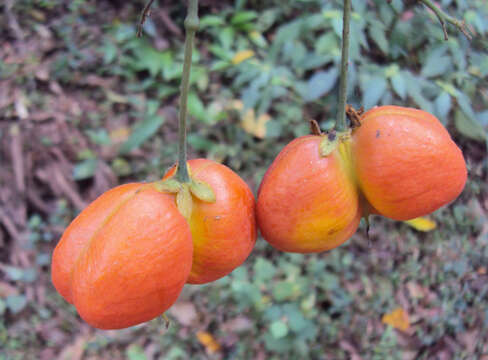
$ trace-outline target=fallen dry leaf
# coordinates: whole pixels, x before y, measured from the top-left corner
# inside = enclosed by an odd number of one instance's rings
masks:
[[[236,65],[254,56],[255,55],[254,51],[250,50],[244,50],[236,53],[232,59],[232,63],[235,65]]]
[[[409,329],[410,325],[409,319],[408,315],[404,309],[399,307],[394,310],[390,313],[386,314],[382,317],[382,323],[389,325],[395,328],[403,331],[407,331]]]
[[[406,285],[410,295],[413,298],[420,298],[424,297],[424,292],[422,287],[418,284],[412,281],[410,281]]]
[[[198,332],[197,333],[197,337],[199,341],[205,348],[207,352],[211,354],[214,353],[218,352],[220,349],[220,345],[210,333],[204,331],[200,331]]]
[[[85,345],[87,341],[86,337],[78,336],[74,342],[66,346],[59,355],[57,359],[60,360],[81,360],[84,352]]]
[[[265,138],[266,134],[266,126],[267,122],[271,120],[271,117],[267,114],[263,114],[256,118],[254,109],[248,109],[243,115],[241,120],[241,124],[244,130],[249,133],[261,139]]]
[[[252,328],[253,325],[251,321],[247,317],[243,316],[239,316],[235,318],[228,321],[222,325],[222,329],[225,331],[232,332],[243,332],[248,330]]]
[[[191,302],[177,302],[172,306],[168,312],[172,316],[183,326],[190,326],[197,317],[197,313],[194,306]]]
[[[436,222],[426,217],[419,217],[414,219],[406,221],[404,222],[415,229],[419,231],[426,232],[430,231],[436,228],[437,226]]]

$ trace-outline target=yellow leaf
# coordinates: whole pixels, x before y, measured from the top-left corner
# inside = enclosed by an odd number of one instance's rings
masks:
[[[404,331],[408,330],[410,326],[409,318],[408,315],[405,310],[399,307],[394,310],[390,313],[383,315],[382,319],[382,323],[389,325],[397,329]]]
[[[234,110],[241,111],[244,109],[244,105],[242,101],[237,99],[231,101],[230,104],[229,108]]]
[[[236,65],[254,56],[254,54],[255,54],[253,50],[244,50],[236,53],[232,59],[232,63],[235,65]]]
[[[130,135],[131,132],[129,128],[125,126],[123,126],[118,128],[111,131],[109,135],[112,142],[117,143],[123,142],[127,140]]]
[[[256,119],[254,109],[250,109],[245,112],[242,118],[241,123],[242,126],[245,131],[261,139],[265,138],[266,134],[266,123],[272,118],[267,114],[262,114]]]
[[[204,346],[208,353],[214,353],[220,350],[220,345],[210,333],[204,331],[200,331],[198,332],[197,333],[197,338],[202,345]]]
[[[428,218],[424,217],[419,217],[414,219],[406,221],[404,222],[415,229],[419,231],[427,232],[432,230],[436,228],[436,222]]]

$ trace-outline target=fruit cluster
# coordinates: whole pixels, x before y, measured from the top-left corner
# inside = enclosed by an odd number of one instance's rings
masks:
[[[83,319],[95,327],[103,329],[114,329],[123,328],[147,321],[163,313],[175,302],[185,283],[201,284],[215,280],[226,275],[243,263],[253,248],[257,234],[255,219],[255,202],[253,194],[245,182],[236,174],[225,166],[206,159],[197,159],[188,161],[191,177],[190,183],[181,184],[172,178],[175,168],[170,170],[163,181],[145,184],[135,183],[119,186],[104,193],[79,214],[65,231],[54,251],[52,262],[52,280],[56,289],[66,300],[74,305]]]
[[[433,116],[423,111],[393,106],[383,106],[371,110],[360,116],[360,126],[342,133],[331,133],[324,136],[305,136],[294,140],[283,149],[267,172],[259,189],[257,207],[251,191],[244,181],[227,167],[209,160],[197,159],[188,161],[190,181],[182,183],[175,179],[176,168],[171,168],[161,181],[145,184],[135,183],[119,186],[103,194],[80,213],[65,231],[53,254],[52,267],[52,280],[59,293],[76,307],[81,317],[93,326],[103,329],[123,328],[147,321],[163,313],[175,302],[185,283],[200,284],[212,281],[224,276],[243,263],[253,248],[257,233],[255,216],[264,238],[277,249],[293,252],[317,252],[332,249],[347,240],[357,229],[361,217],[374,213],[398,220],[406,220],[427,214],[455,199],[463,189],[467,175],[463,155],[440,122]]]
[[[266,173],[258,193],[257,212],[258,225],[264,238],[275,247],[284,251],[305,253],[329,250],[343,243],[356,231],[361,217],[376,214],[397,220],[407,220],[428,214],[455,199],[461,192],[466,182],[467,172],[463,155],[441,123],[432,115],[424,111],[396,106],[381,106],[362,114],[359,126],[351,131],[323,136],[305,136],[294,140],[283,149]]]

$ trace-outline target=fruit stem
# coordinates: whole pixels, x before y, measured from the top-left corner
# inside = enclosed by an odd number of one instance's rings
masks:
[[[336,131],[345,131],[347,126],[346,125],[346,108],[347,86],[348,60],[349,62],[349,46],[350,24],[351,4],[351,0],[344,0],[343,23],[342,49],[341,64],[340,82],[339,95],[339,100],[337,114]]]
[[[188,5],[188,13],[184,23],[186,33],[185,38],[184,63],[181,84],[181,88],[179,116],[179,127],[178,132],[179,136],[178,145],[178,156],[177,179],[182,182],[189,182],[189,176],[186,164],[187,160],[187,107],[189,87],[189,82],[191,70],[192,53],[195,34],[199,27],[198,8],[198,0],[189,0]]]

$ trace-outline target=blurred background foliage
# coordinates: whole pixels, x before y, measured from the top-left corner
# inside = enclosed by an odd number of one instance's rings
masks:
[[[435,16],[414,1],[353,0],[348,102],[356,107],[392,104],[421,108],[438,116],[462,148],[469,167],[469,181],[458,201],[432,215],[438,226],[432,232],[422,233],[404,224],[374,217],[370,245],[363,229],[340,248],[324,254],[308,255],[285,254],[274,250],[261,239],[247,262],[227,277],[206,286],[187,286],[176,304],[168,313],[172,323],[168,330],[161,319],[123,331],[96,331],[84,324],[54,290],[49,279],[50,254],[66,225],[86,204],[108,188],[127,181],[158,179],[176,159],[177,99],[182,69],[185,7],[183,2],[156,0],[141,39],[135,36],[144,1],[96,0],[5,0],[0,6],[0,268],[0,359],[184,359],[188,358],[267,359],[488,359],[488,175],[487,147],[488,113],[488,3],[484,0],[443,0],[436,3],[457,18],[463,19],[474,36],[472,42],[448,24],[449,38],[447,42]],[[297,0],[235,1],[201,0],[201,28],[197,35],[189,108],[191,117],[190,154],[225,163],[240,174],[255,192],[265,171],[282,147],[291,139],[309,133],[308,119],[316,119],[324,131],[333,127],[336,110],[342,26],[342,1]],[[381,321],[384,315],[400,308],[408,317],[408,328],[399,331]]]

